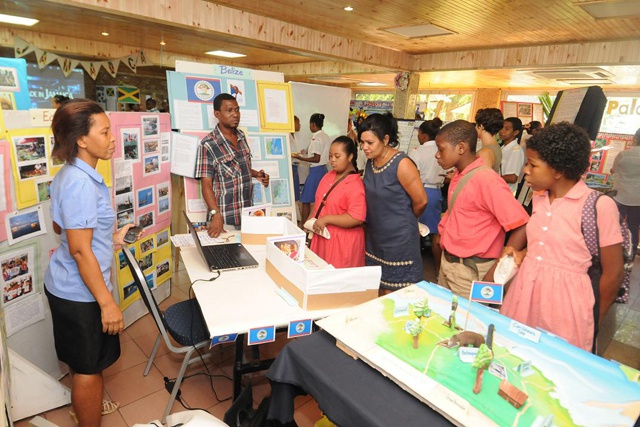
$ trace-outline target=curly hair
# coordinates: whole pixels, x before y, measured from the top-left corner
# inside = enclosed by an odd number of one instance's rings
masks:
[[[536,151],[543,161],[556,171],[562,173],[566,179],[573,181],[578,181],[589,166],[591,151],[591,143],[586,131],[575,125],[566,122],[562,122],[544,128],[538,133],[532,137],[527,142],[527,148]]]
[[[504,122],[504,118],[502,113],[500,109],[494,108],[484,108],[486,109],[481,109],[476,112],[475,119],[476,125],[480,125],[487,131],[492,135],[496,134],[503,128]]]

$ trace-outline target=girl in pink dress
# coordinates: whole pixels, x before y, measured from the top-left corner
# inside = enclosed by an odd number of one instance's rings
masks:
[[[330,147],[329,159],[333,170],[327,173],[320,182],[315,197],[315,209],[314,216],[319,217],[314,224],[314,233],[310,248],[315,253],[327,262],[338,268],[355,267],[364,266],[364,250],[365,246],[363,224],[366,218],[366,206],[364,186],[356,167],[357,147],[353,140],[345,136],[340,136],[334,140]],[[328,195],[319,215],[317,213],[325,196],[334,185],[336,186]],[[325,228],[329,231],[330,239],[322,238],[322,233]]]
[[[511,247],[505,248],[504,255],[513,255],[517,266],[521,264],[516,277],[507,292],[501,313],[519,322],[551,332],[565,339],[570,343],[587,351],[593,351],[595,326],[604,316],[615,298],[622,279],[623,269],[622,240],[618,217],[618,210],[613,200],[607,197],[599,198],[596,206],[602,271],[600,290],[599,319],[594,319],[595,297],[587,271],[593,262],[581,230],[581,217],[586,198],[591,191],[580,178],[589,166],[591,144],[586,133],[576,126],[564,122],[543,129],[536,135],[528,140],[526,152],[527,161],[524,170],[526,184],[534,190],[532,216],[526,227],[528,249],[517,251]]]

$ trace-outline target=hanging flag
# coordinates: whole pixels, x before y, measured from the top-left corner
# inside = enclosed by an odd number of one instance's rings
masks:
[[[134,72],[136,72],[138,57],[138,52],[135,53],[131,55],[130,55],[123,60],[126,65]]]
[[[18,37],[14,37],[14,49],[15,57],[18,58],[22,57],[34,51],[36,48],[24,40]]]
[[[61,69],[65,77],[68,77],[70,74],[77,66],[80,61],[72,59],[61,57],[59,56],[57,59]]]
[[[490,282],[473,281],[472,283],[470,299],[472,301],[496,304],[502,304],[504,292],[504,285]]]
[[[153,65],[147,58],[143,51],[142,50],[138,52],[137,62],[137,66],[149,66]]]
[[[107,71],[111,76],[115,78],[116,76],[120,61],[121,60],[117,59],[115,60],[105,61],[101,64]]]
[[[85,69],[88,73],[90,77],[94,80],[97,78],[98,73],[100,69],[100,63],[98,62],[88,62],[82,61],[81,64]]]
[[[38,67],[40,70],[58,58],[58,56],[49,52],[44,51],[36,48],[35,50],[37,61]]]
[[[140,92],[137,87],[129,86],[118,86],[118,103],[140,103]]]

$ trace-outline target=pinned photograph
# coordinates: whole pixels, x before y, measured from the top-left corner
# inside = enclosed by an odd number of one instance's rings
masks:
[[[45,201],[50,200],[50,188],[52,180],[50,179],[44,179],[46,180],[37,181],[36,183],[37,191],[38,203],[41,203]]]
[[[132,191],[133,187],[132,182],[132,176],[121,176],[123,177],[118,177],[116,178],[115,187],[115,194],[118,195],[125,193],[133,192]]]
[[[159,151],[159,140],[155,139],[151,139],[149,140],[145,140],[143,143],[143,154],[151,154],[158,153]]]
[[[51,156],[51,166],[53,167],[57,167],[61,166],[65,164],[65,162],[61,160],[59,160],[55,157]],[[49,138],[49,152],[52,153],[54,145],[55,145],[55,139],[53,135],[52,134]]]
[[[143,176],[146,176],[155,174],[160,173],[160,164],[158,155],[153,155],[144,158],[144,163]]]
[[[242,216],[262,217],[271,215],[271,204],[262,204],[258,205],[254,205],[250,207],[242,209]]]
[[[275,206],[289,206],[291,203],[290,193],[288,180],[284,179],[271,179],[269,187],[271,190],[272,204]]]
[[[35,208],[6,214],[5,223],[7,230],[7,237],[9,245],[11,245],[46,233],[43,211],[40,205]]]
[[[128,267],[125,258],[124,254],[122,251],[118,251],[118,253],[119,269],[123,269],[127,267]],[[131,253],[135,256],[135,247],[131,246],[130,245],[129,249]]]
[[[26,162],[31,162],[46,159],[45,136],[31,136],[29,137],[14,137],[13,142],[15,150],[17,163],[20,164]]]
[[[283,138],[281,137],[265,137],[265,144],[266,158],[284,158]]]
[[[123,289],[123,295],[125,300],[132,296],[135,293],[137,289],[136,283],[132,281],[131,283],[124,286]]]
[[[169,229],[166,229],[162,231],[158,233],[157,232],[156,239],[157,247],[161,247],[169,242]]]
[[[294,236],[278,237],[268,238],[268,241],[273,243],[278,249],[290,258],[296,262],[300,261],[304,261],[304,257],[305,243],[306,236],[302,234],[298,236]]]
[[[249,136],[251,137],[247,137],[247,142],[250,148],[252,160],[262,160],[260,138],[256,136]]]
[[[140,242],[140,249],[141,255],[154,250],[155,248],[154,236],[150,236],[150,237]]]
[[[143,131],[143,138],[150,138],[159,137],[159,116],[141,116],[141,123]]]
[[[258,205],[266,203],[266,199],[265,188],[255,177],[252,181],[252,205]]]
[[[152,267],[153,265],[153,253],[149,253],[141,258],[138,262],[140,267],[143,271],[148,269]]]
[[[0,289],[2,289],[2,304],[5,305],[15,302],[27,295],[32,295],[34,290],[34,283],[33,279],[34,267],[34,253],[33,246],[29,246],[13,252],[3,254],[0,258],[0,268],[2,271],[2,277],[0,281]]]
[[[29,275],[22,276],[10,281],[6,282],[3,287],[3,303],[4,305],[15,302],[22,297],[32,293],[34,287],[32,274],[27,274]]]
[[[245,95],[246,97],[245,88],[245,82],[241,80],[227,80],[228,92],[230,94],[235,98],[237,102],[240,107],[246,106],[246,102]]]
[[[150,206],[154,204],[154,190],[153,186],[152,186],[137,190],[137,209],[144,208],[142,207]]]
[[[126,160],[140,161],[140,130],[137,128],[128,128],[126,129],[121,129],[121,139],[123,150],[122,157]]]
[[[154,289],[156,287],[155,272],[156,271],[154,271],[150,273],[145,275],[145,277],[147,284],[150,289]]]
[[[159,200],[158,205],[158,213],[161,214],[169,211],[170,207],[169,198],[167,197],[168,198],[163,198]]]
[[[156,184],[157,194],[158,199],[169,196],[169,182],[162,182],[164,183]]]
[[[18,73],[16,68],[8,67],[0,67],[0,90],[4,91],[19,92],[20,90],[20,86],[18,77]]]
[[[134,209],[133,198],[133,193],[126,193],[120,194],[115,196],[116,204],[116,211],[119,212]]]
[[[48,169],[46,161],[39,163],[31,164],[20,166],[18,166],[20,181],[46,176],[48,175]]]
[[[150,211],[138,217],[138,222],[139,226],[143,228],[147,228],[153,226],[154,224],[154,212]]]
[[[169,260],[165,260],[157,265],[156,268],[156,275],[157,279],[159,279],[164,275],[170,272],[170,264]]]
[[[128,210],[117,212],[117,228],[119,229],[128,224],[133,224],[134,222],[134,211],[135,210],[132,209]]]

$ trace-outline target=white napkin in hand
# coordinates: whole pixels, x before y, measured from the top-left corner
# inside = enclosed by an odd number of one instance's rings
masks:
[[[303,227],[308,230],[315,233],[313,226],[316,222],[316,218],[311,218],[304,223]],[[330,234],[327,228],[325,227],[320,235],[326,239],[330,239]]]
[[[430,234],[430,230],[428,226],[422,223],[418,222],[419,234],[423,237],[425,237],[429,235]]]
[[[494,272],[494,283],[505,284],[514,277],[518,269],[512,256],[506,256],[501,258],[498,263]]]

